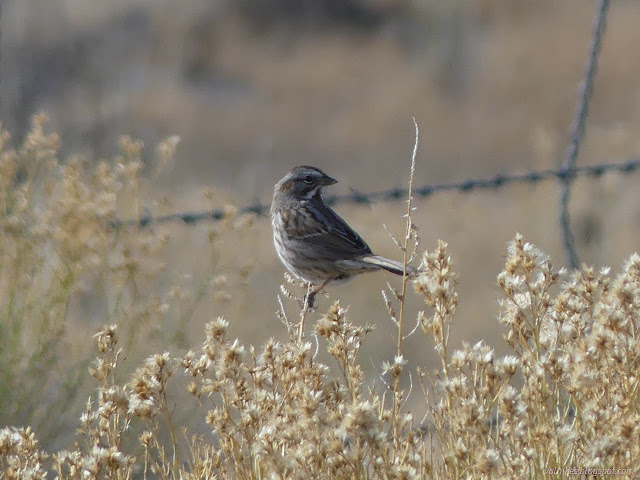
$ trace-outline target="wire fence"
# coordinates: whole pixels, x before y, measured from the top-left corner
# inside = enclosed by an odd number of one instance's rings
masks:
[[[602,42],[610,0],[600,0],[594,20],[593,30],[584,77],[579,87],[579,99],[574,118],[570,128],[569,142],[565,161],[556,169],[537,170],[521,174],[497,174],[491,177],[467,179],[459,182],[425,185],[413,188],[413,196],[425,198],[439,193],[450,192],[460,192],[464,193],[478,190],[497,189],[514,184],[525,184],[534,185],[549,180],[557,180],[562,188],[559,209],[559,219],[562,235],[562,241],[567,257],[568,264],[573,268],[577,268],[579,264],[570,223],[569,206],[571,187],[576,178],[581,177],[597,178],[611,172],[626,174],[634,172],[640,168],[640,157],[617,163],[605,163],[580,167],[575,167],[580,148],[585,135],[587,118]],[[137,219],[116,221],[114,227],[138,226],[142,228],[157,224],[176,221],[192,224],[206,220],[219,221],[229,214],[224,208],[209,211],[193,212],[181,212],[158,216],[144,215]],[[331,206],[344,203],[367,204],[376,201],[392,201],[407,198],[408,188],[393,188],[369,193],[353,192],[349,194],[326,197],[326,202]],[[268,214],[270,204],[256,203],[242,207],[237,212],[241,214],[255,214],[261,216]]]
[[[597,68],[597,63],[601,48],[602,41],[609,4],[609,0],[601,0],[598,9],[594,22],[590,51],[584,78],[580,85],[580,99],[571,128],[570,143],[567,152],[567,158],[565,162],[565,168],[568,172],[574,169],[582,140],[584,137],[589,104],[593,93],[593,84]],[[569,264],[572,268],[578,268],[579,260],[575,248],[573,235],[570,227],[569,210],[568,206],[570,195],[571,177],[564,177],[562,181],[562,191],[560,209],[560,222],[563,240]]]
[[[597,178],[609,173],[615,172],[623,174],[632,173],[640,169],[640,157],[623,162],[598,164],[566,170],[565,168],[540,170],[531,171],[527,173],[510,175],[504,174],[497,174],[492,177],[467,179],[459,182],[434,184],[413,187],[413,197],[426,198],[440,193],[453,192],[465,193],[480,190],[496,190],[514,184],[524,184],[535,185],[542,182],[555,179],[561,181],[567,179],[571,182],[578,177]],[[191,224],[207,220],[214,221],[220,221],[230,213],[225,209],[215,209],[210,211],[179,212],[158,216],[144,215],[136,219],[117,221],[115,227],[130,226],[148,227],[152,225],[176,221]],[[348,194],[328,196],[325,200],[328,205],[334,206],[338,204],[367,204],[383,201],[393,201],[406,199],[408,188],[392,188],[388,189],[366,193],[354,191]],[[259,216],[264,216],[269,212],[270,204],[262,203],[256,203],[239,208],[237,214],[255,214]]]

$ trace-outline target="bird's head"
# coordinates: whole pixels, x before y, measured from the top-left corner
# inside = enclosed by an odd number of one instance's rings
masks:
[[[276,185],[274,194],[277,195],[283,194],[293,196],[300,199],[309,199],[320,193],[323,187],[337,183],[337,180],[329,176],[319,169],[312,166],[296,166],[289,171]]]

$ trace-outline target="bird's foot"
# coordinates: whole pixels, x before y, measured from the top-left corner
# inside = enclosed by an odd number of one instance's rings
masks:
[[[311,291],[305,298],[305,300],[304,307],[309,310],[314,310],[318,307],[315,306],[315,298],[318,292],[316,291]]]

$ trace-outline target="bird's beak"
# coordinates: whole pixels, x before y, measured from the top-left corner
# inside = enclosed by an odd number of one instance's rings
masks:
[[[322,178],[322,185],[326,186],[331,185],[337,183],[337,180],[325,174]]]

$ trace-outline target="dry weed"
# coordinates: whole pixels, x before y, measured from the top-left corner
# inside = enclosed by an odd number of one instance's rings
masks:
[[[123,136],[120,143],[120,154],[91,166],[78,156],[63,160],[58,157],[58,135],[45,133],[45,115],[34,116],[32,129],[16,149],[11,146],[8,132],[0,131],[0,328],[0,425],[32,425],[37,432],[53,441],[59,436],[71,434],[69,411],[75,416],[92,387],[86,384],[86,368],[93,354],[87,339],[100,324],[119,324],[128,359],[135,362],[155,347],[149,338],[160,338],[165,346],[183,338],[190,312],[201,298],[204,284],[210,293],[216,265],[206,257],[215,255],[213,248],[202,257],[203,267],[211,266],[205,280],[197,278],[190,282],[174,278],[165,271],[165,250],[169,237],[162,231],[119,225],[117,218],[139,218],[148,181],[140,177],[143,166],[142,143]],[[157,161],[166,168],[178,140],[172,137],[158,146]],[[225,293],[219,282],[213,285],[213,295]]]
[[[334,368],[317,360],[312,342],[268,340],[259,350],[227,336],[228,322],[220,317],[207,324],[202,348],[174,358],[168,353],[152,355],[133,374],[129,383],[116,382],[121,353],[116,325],[106,327],[96,334],[99,354],[90,371],[99,382],[98,392],[82,416],[75,449],[50,455],[40,450],[31,430],[6,426],[0,433],[0,457],[4,478],[43,478],[46,468],[53,468],[60,478],[251,478],[537,478],[569,468],[632,473],[640,456],[638,439],[639,405],[637,397],[640,344],[637,340],[640,299],[640,257],[633,254],[615,280],[586,266],[571,275],[554,271],[548,257],[518,235],[509,246],[506,267],[497,280],[504,294],[500,319],[507,328],[505,339],[513,353],[499,358],[485,342],[450,352],[448,335],[457,303],[456,278],[445,243],[423,256],[423,272],[414,286],[431,310],[417,314],[424,331],[431,339],[442,363],[435,371],[420,370],[429,416],[418,425],[404,406],[396,409],[385,393],[367,387],[357,354],[371,328],[351,324],[338,301],[316,321],[316,333],[336,364]],[[180,430],[171,415],[177,401],[189,403],[209,434]],[[189,379],[186,393],[172,399],[167,393],[179,370]],[[402,357],[383,365],[384,373],[394,377],[408,367]],[[135,423],[144,427],[143,433],[132,439]]]
[[[634,253],[617,276],[585,266],[576,272],[556,271],[547,256],[519,235],[509,244],[505,268],[497,278],[502,294],[500,317],[510,354],[500,357],[484,341],[454,350],[448,340],[458,303],[457,278],[446,243],[424,254],[415,289],[429,309],[413,314],[441,361],[435,370],[408,363],[402,352],[402,317],[413,315],[404,308],[405,291],[393,290],[387,308],[399,331],[395,358],[382,364],[380,383],[369,385],[358,353],[373,327],[353,324],[338,301],[323,315],[305,311],[308,321],[315,319],[315,336],[300,335],[282,308],[279,314],[289,330],[289,341],[268,340],[259,348],[229,337],[227,320],[218,317],[206,325],[202,347],[183,354],[166,352],[149,355],[133,372],[123,364],[150,315],[161,317],[195,295],[186,287],[169,288],[165,301],[145,299],[146,282],[162,268],[159,256],[164,240],[136,229],[134,235],[114,227],[119,203],[125,197],[139,214],[135,191],[140,185],[140,143],[123,138],[121,156],[90,169],[80,159],[58,162],[56,136],[44,135],[40,116],[21,149],[9,149],[7,132],[0,135],[1,282],[0,395],[2,424],[42,426],[43,419],[63,417],[66,401],[77,396],[84,379],[82,361],[61,355],[69,340],[64,331],[71,300],[84,281],[98,277],[105,296],[100,318],[106,325],[95,335],[98,353],[89,370],[99,385],[81,415],[75,441],[54,454],[40,446],[31,427],[4,426],[0,431],[0,478],[120,479],[301,478],[513,478],[570,477],[569,469],[586,469],[584,475],[638,475],[640,408],[638,393],[640,362],[640,257]],[[425,418],[414,420],[399,380],[417,369],[424,394]],[[48,374],[55,368],[65,371],[72,388],[58,390]],[[410,241],[416,237],[409,202],[404,252],[411,258]],[[206,285],[227,288],[227,278],[217,273]],[[190,413],[192,424],[184,425],[177,416],[177,407]],[[176,141],[172,138],[160,151],[171,154]],[[320,361],[318,349],[325,349],[331,361]],[[55,401],[43,401],[53,391]]]

